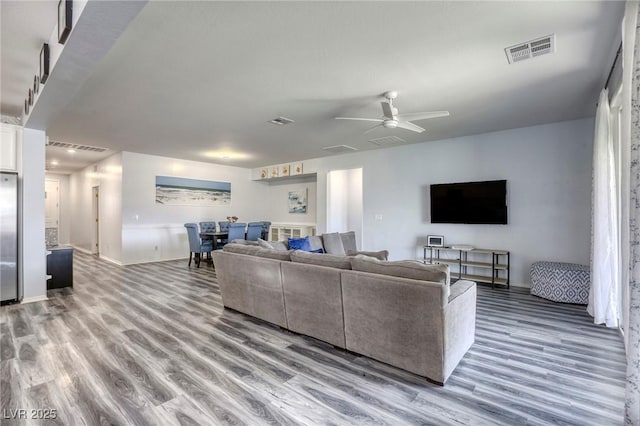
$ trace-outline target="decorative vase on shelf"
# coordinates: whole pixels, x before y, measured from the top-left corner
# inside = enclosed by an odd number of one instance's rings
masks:
[[[233,223],[237,222],[238,218],[239,217],[233,216],[227,216],[227,220],[231,223]]]

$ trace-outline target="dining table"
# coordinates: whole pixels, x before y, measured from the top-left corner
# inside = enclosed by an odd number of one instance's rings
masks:
[[[200,232],[199,234],[201,239],[206,240],[211,240],[213,245],[213,250],[217,250],[217,244],[219,239],[224,239],[228,237],[228,232],[220,231],[216,232]]]

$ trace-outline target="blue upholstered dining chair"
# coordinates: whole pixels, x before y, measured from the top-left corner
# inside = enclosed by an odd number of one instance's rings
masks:
[[[268,241],[269,239],[269,233],[271,222],[269,221],[263,221],[262,224],[262,236],[261,238]]]
[[[228,232],[229,230],[229,226],[231,222],[227,221],[219,221],[218,224],[220,232]],[[230,241],[226,238],[222,238],[218,240],[218,247],[220,248],[222,247]]]
[[[260,238],[262,237],[263,223],[261,222],[250,222],[247,227],[246,240],[251,241],[257,241],[259,237]]]
[[[188,265],[191,266],[192,257],[195,253],[195,258],[196,266],[199,268],[202,255],[206,253],[210,257],[213,246],[212,241],[202,241],[199,235],[198,229],[198,225],[195,223],[185,223],[184,225],[187,230],[188,236],[190,253],[189,256],[189,261]]]
[[[207,221],[203,222],[199,223],[200,228],[200,232],[216,232],[216,222],[214,221]]]
[[[245,237],[246,223],[232,223],[229,225],[228,236],[228,241],[231,242],[236,239],[245,239]]]

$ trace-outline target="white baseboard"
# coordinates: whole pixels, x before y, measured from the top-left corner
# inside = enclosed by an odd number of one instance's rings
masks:
[[[108,257],[107,256],[99,255],[98,257],[101,259],[111,263],[115,264],[119,266],[123,266],[122,262],[116,260]]]
[[[75,245],[72,245],[73,249],[83,253],[91,255],[93,254],[92,252],[88,250]]]
[[[48,300],[48,297],[45,295],[41,295],[43,296],[38,296],[27,298],[23,298],[21,302],[22,304],[29,303],[44,301]]]

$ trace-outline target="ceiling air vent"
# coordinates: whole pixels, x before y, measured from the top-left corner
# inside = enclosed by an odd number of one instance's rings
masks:
[[[68,149],[72,149],[76,150],[92,152],[103,152],[108,150],[105,148],[95,147],[83,145],[66,143],[62,142],[50,141],[46,146],[52,147]]]
[[[506,48],[505,51],[509,63],[511,64],[535,57],[554,52],[555,50],[555,33],[547,36],[513,46]]]
[[[376,145],[380,147],[386,147],[395,146],[406,143],[406,141],[396,136],[386,136],[388,137],[383,137],[369,140],[369,142]]]
[[[274,119],[270,120],[269,119],[269,123],[281,126],[289,124],[294,123],[294,120],[284,117],[281,116]]]
[[[335,145],[337,146],[333,146],[323,147],[322,149],[328,152],[335,154],[357,151],[357,149],[353,147],[346,145]]]

